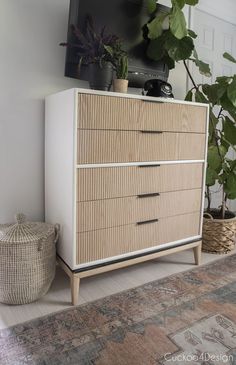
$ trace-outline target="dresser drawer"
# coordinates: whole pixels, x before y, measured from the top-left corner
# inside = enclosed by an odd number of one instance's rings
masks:
[[[199,235],[200,219],[200,213],[193,213],[191,214],[182,215],[160,219],[159,221],[151,224],[141,225],[134,224],[82,233],[77,233],[77,264],[82,264],[88,262],[104,259],[133,252],[140,250],[154,247],[166,243],[192,237]]]
[[[77,201],[85,201],[110,198],[130,196],[148,193],[175,191],[179,190],[201,188],[203,175],[203,163],[196,163],[192,164],[149,165],[141,166],[98,168],[83,168],[77,170]]]
[[[104,163],[157,161],[194,160],[203,160],[205,148],[205,134],[177,133],[171,133],[167,132],[161,133],[150,133],[118,131],[90,130],[80,130],[78,133],[78,143],[77,158],[78,164],[93,164]]]
[[[130,197],[83,202],[77,203],[77,231],[82,232],[106,228],[155,219],[159,219],[164,217],[195,212],[200,210],[201,200],[201,189],[195,189],[193,190],[189,190],[173,192],[163,193],[159,195],[143,195]]]
[[[206,108],[199,106],[164,102],[164,103],[153,102],[129,98],[114,97],[94,95],[85,95],[79,94],[78,117],[78,127],[84,129],[104,129],[127,130],[156,130],[165,131],[186,132],[205,133],[206,125]]]

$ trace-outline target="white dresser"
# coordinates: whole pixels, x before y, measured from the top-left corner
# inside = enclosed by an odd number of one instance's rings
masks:
[[[59,261],[71,279],[72,293],[72,300],[75,305],[78,299],[79,282],[82,278],[190,248],[194,249],[196,264],[200,259],[207,141],[208,117],[208,105],[134,95],[127,95],[79,89],[72,89],[49,96],[46,100],[45,149],[45,194],[46,222],[61,224],[61,235],[58,247],[58,255]]]

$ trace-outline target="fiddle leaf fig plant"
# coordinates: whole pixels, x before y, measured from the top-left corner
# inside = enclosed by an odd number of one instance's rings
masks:
[[[221,204],[218,211],[219,217],[223,219],[226,217],[227,203],[228,199],[236,199],[236,160],[232,157],[232,151],[236,152],[236,75],[228,76],[218,76],[213,84],[197,84],[194,79],[189,66],[191,62],[197,66],[199,73],[207,77],[211,77],[211,71],[209,65],[199,59],[194,43],[197,36],[195,32],[187,28],[186,22],[183,10],[186,5],[195,6],[199,0],[171,0],[172,6],[167,13],[160,15],[156,14],[156,0],[147,0],[151,18],[147,26],[147,39],[148,43],[147,54],[152,60],[165,62],[171,70],[175,67],[177,62],[182,61],[185,67],[187,73],[192,83],[192,87],[187,94],[185,100],[209,104],[209,126],[208,155],[206,179],[206,187],[207,211],[212,213],[212,189],[218,182],[222,195]],[[228,53],[224,53],[223,57],[231,62],[236,63],[236,59]],[[168,22],[168,27],[163,27],[164,23]]]
[[[214,84],[204,84],[194,85],[192,89],[188,92],[186,100],[200,101],[209,104],[210,108],[209,123],[208,152],[208,161],[206,177],[206,185],[207,211],[211,213],[212,193],[212,189],[218,182],[222,195],[219,216],[224,220],[227,209],[227,203],[228,199],[232,200],[236,199],[236,161],[234,157],[230,157],[233,151],[236,152],[236,75],[228,76],[223,76],[217,77]],[[224,58],[236,63],[234,58],[226,52]]]

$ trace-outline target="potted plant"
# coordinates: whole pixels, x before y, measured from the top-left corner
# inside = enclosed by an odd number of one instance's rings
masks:
[[[128,57],[127,53],[123,48],[122,42],[119,39],[114,46],[115,47],[106,46],[106,50],[109,52],[116,74],[116,78],[114,78],[113,83],[113,91],[123,93],[127,93],[128,89]]]
[[[154,15],[151,20],[147,25],[148,48],[147,53],[150,58],[154,60],[161,60],[167,63],[170,69],[175,67],[176,62],[183,61],[185,67],[188,75],[192,83],[192,87],[187,94],[186,100],[207,103],[210,105],[209,126],[208,159],[206,178],[206,193],[207,207],[204,215],[203,230],[203,250],[216,253],[226,253],[233,249],[235,245],[236,219],[235,214],[228,210],[227,203],[229,199],[233,200],[236,199],[236,163],[235,159],[230,157],[230,151],[236,152],[236,74],[229,77],[223,76],[217,77],[214,84],[196,84],[190,70],[189,62],[193,62],[198,68],[200,73],[206,76],[211,76],[209,65],[199,60],[194,43],[194,39],[198,36],[191,30],[187,29],[183,8],[186,4],[194,6],[198,3],[198,0],[172,0],[172,7],[168,13],[159,15]],[[212,208],[212,189],[218,182],[222,196],[221,206]],[[147,0],[150,13],[154,14],[156,7],[156,0]],[[223,56],[230,61],[236,63],[235,59],[226,52]],[[163,23],[167,18],[169,25],[168,29],[163,30]]]
[[[210,107],[209,124],[208,155],[208,160],[206,178],[206,190],[205,194],[207,202],[207,205],[204,216],[203,229],[203,250],[208,252],[217,253],[226,253],[232,250],[235,246],[236,218],[235,213],[228,210],[227,201],[236,199],[236,162],[235,157],[232,157],[232,151],[236,152],[236,74],[229,77],[223,76],[217,77],[215,83],[211,85],[207,84],[195,85],[188,93],[187,100],[193,100],[208,103]],[[221,193],[221,203],[219,207],[215,208],[212,207],[212,194],[214,194],[216,183],[220,186],[217,191]],[[226,52],[223,56],[229,60],[236,63],[235,59]]]
[[[82,64],[89,66],[89,84],[92,89],[105,90],[109,90],[112,84],[113,72],[113,61],[110,50],[113,50],[119,42],[119,38],[115,35],[107,34],[105,26],[100,31],[96,31],[93,20],[91,16],[87,16],[84,33],[77,27],[73,25],[71,27],[72,36],[70,42],[66,43],[61,43],[60,45],[73,48],[79,59],[79,65],[78,63],[79,73]]]
[[[126,93],[127,93],[128,89],[128,58],[126,54],[124,54],[119,57],[118,57],[115,68],[116,72],[116,77],[113,81],[113,89],[115,92]]]

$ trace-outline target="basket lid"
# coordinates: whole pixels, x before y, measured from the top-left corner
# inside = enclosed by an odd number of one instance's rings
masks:
[[[53,225],[44,223],[36,222],[27,222],[24,214],[20,213],[15,215],[16,223],[12,224],[8,224],[0,225],[0,242],[17,243],[25,242],[23,243],[31,242],[35,241],[36,242],[45,237],[55,232],[55,229]]]

